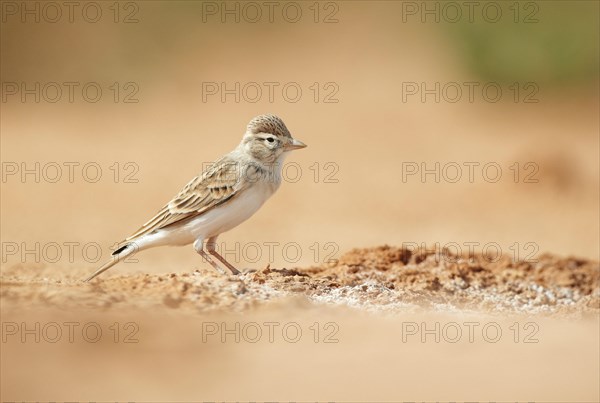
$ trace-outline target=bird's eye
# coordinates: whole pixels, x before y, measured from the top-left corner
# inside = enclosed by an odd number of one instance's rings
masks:
[[[272,138],[268,138],[266,139],[269,143],[273,143],[274,141],[274,139]]]

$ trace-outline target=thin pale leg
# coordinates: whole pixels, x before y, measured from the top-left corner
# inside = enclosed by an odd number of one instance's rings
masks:
[[[216,250],[216,241],[217,237],[216,236],[208,239],[206,243],[206,249],[210,254],[216,258],[228,268],[232,273],[232,274],[236,275],[240,274],[240,271],[238,270],[232,265],[223,258]]]
[[[204,244],[203,240],[199,239],[194,244],[194,248],[199,255],[201,256],[213,266],[216,270],[222,274],[226,274],[226,271],[217,264],[213,260],[203,249],[203,244]]]

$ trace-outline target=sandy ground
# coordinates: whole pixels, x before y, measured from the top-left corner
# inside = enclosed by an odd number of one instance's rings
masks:
[[[472,256],[458,256],[447,250],[414,250],[385,246],[377,248],[352,250],[326,265],[306,268],[266,268],[249,270],[238,276],[221,274],[209,267],[185,273],[103,276],[108,278],[94,279],[90,284],[84,283],[72,273],[65,278],[57,278],[55,270],[29,270],[19,264],[2,274],[2,297],[5,305],[23,308],[29,306],[54,306],[61,309],[78,306],[109,310],[127,310],[132,308],[159,309],[169,308],[199,313],[218,311],[242,312],[248,308],[295,296],[318,304],[347,306],[370,311],[399,313],[431,311],[449,312],[478,312],[520,314],[545,314],[553,316],[594,316],[600,313],[600,268],[597,261],[573,258],[560,258],[546,253],[533,262],[514,261],[508,257]]]
[[[483,400],[598,401],[599,270],[598,261],[543,255],[534,262],[513,261],[506,256],[494,262],[481,255],[457,256],[448,251],[412,251],[402,248],[386,246],[350,251],[329,264],[304,268],[286,267],[249,270],[238,276],[223,276],[208,268],[179,273],[122,275],[116,272],[83,284],[84,270],[61,275],[50,267],[29,268],[17,265],[5,271],[0,282],[3,324],[2,399],[111,400],[249,400],[384,400]]]

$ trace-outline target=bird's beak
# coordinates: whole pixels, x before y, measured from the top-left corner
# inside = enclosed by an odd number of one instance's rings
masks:
[[[307,147],[307,145],[300,141],[296,139],[293,139],[291,143],[286,144],[284,147],[285,151],[289,151],[293,150],[300,149]]]

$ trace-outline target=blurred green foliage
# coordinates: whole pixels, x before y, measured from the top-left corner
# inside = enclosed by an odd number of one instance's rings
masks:
[[[504,83],[532,81],[554,86],[597,84],[599,73],[599,44],[600,40],[599,13],[599,1],[556,1],[514,2],[502,2],[503,17],[494,24],[482,17],[481,10],[470,23],[466,18],[457,23],[442,24],[449,30],[451,38],[457,42],[457,47],[461,49],[467,67],[484,79]]]

